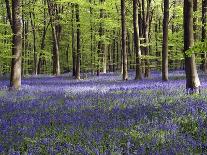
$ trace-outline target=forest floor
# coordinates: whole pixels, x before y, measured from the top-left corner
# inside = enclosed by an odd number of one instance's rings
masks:
[[[9,80],[0,80],[0,154],[17,154],[21,153],[32,154],[90,154],[88,155],[111,154],[115,155],[124,154],[172,154],[207,153],[207,76],[200,74],[202,86],[200,95],[186,95],[185,90],[185,75],[183,71],[174,71],[170,73],[170,78],[169,82],[162,82],[160,73],[152,72],[152,79],[145,79],[141,81],[133,81],[134,73],[130,72],[128,81],[122,81],[120,75],[116,73],[101,74],[100,78],[89,74],[87,79],[78,81],[71,78],[69,74],[60,75],[60,77],[48,76],[24,77],[22,83],[22,89],[19,91],[8,91],[7,85],[9,84]]]

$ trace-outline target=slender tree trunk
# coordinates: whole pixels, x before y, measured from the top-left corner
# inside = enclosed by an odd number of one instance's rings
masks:
[[[164,81],[168,81],[168,30],[169,14],[169,0],[164,0],[164,11],[163,26],[163,36],[162,51],[162,80]]]
[[[137,0],[133,0],[133,17],[134,33],[134,46],[136,57],[136,74],[135,78],[136,80],[140,80],[142,79],[141,64],[141,51],[140,46],[139,31],[138,13],[138,2]]]
[[[48,0],[48,10],[51,22],[52,33],[53,39],[53,74],[58,76],[59,74],[60,76],[60,68],[59,53],[59,46],[58,39],[57,30],[54,21],[54,17],[55,15],[53,6],[52,2],[49,1],[51,0]]]
[[[201,40],[203,43],[206,39],[206,34],[207,18],[207,2],[206,0],[202,0],[202,36]],[[206,73],[207,73],[207,60],[206,51],[203,51],[201,55],[202,59],[201,69]]]
[[[35,75],[37,75],[38,65],[37,55],[36,40],[36,34],[35,19],[34,9],[33,7],[33,12],[30,12],[30,17],[32,29],[33,35],[33,48],[34,58],[33,73]]]
[[[11,26],[13,34],[12,45],[12,54],[13,56],[11,66],[11,70],[10,85],[11,89],[13,89],[15,90],[20,88],[21,86],[21,65],[22,39],[22,33],[21,14],[21,7],[20,0],[12,0],[12,13],[11,13],[9,1],[7,0],[6,3],[8,5],[7,7],[7,11],[8,15],[7,16],[11,19],[9,19]]]
[[[73,67],[72,72],[73,76],[77,75],[76,74],[76,58],[75,43],[75,37],[74,22],[74,4],[72,4],[71,6],[72,14],[71,12],[72,16],[71,21],[72,25],[71,23],[72,37],[72,69]]]
[[[143,48],[144,52],[145,55],[148,56],[149,56],[149,24],[150,14],[150,10],[151,0],[147,0],[146,8],[146,12],[145,9],[145,0],[142,0],[142,21],[143,37],[145,38],[144,43],[145,43],[145,47]],[[150,78],[150,67],[149,60],[148,57],[145,61],[145,65],[144,74],[145,72],[144,76],[148,78],[149,76]]]
[[[76,65],[76,79],[78,79],[79,81],[80,77],[80,58],[81,52],[80,54],[81,50],[80,52],[81,48],[80,44],[81,46],[80,41],[80,23],[79,10],[79,6],[80,5],[76,4],[76,15],[77,29],[77,50]]]
[[[91,72],[92,76],[94,73],[93,55],[94,54],[93,51],[93,36],[94,38],[93,33],[93,24],[92,20],[93,16],[93,10],[91,6],[90,9],[90,51],[91,55],[90,60],[91,58],[90,63],[91,63],[90,66],[91,70],[90,68]],[[92,0],[89,0],[90,4],[92,4]]]
[[[46,10],[44,7],[44,18],[43,23],[44,25],[42,35],[41,43],[41,47],[39,48],[41,48],[38,64],[38,69],[37,70],[38,74],[41,74],[42,72],[43,59],[43,55],[44,55],[43,51],[45,47],[45,41],[47,30],[49,26],[49,23],[47,26],[46,23],[47,25],[46,20]],[[43,4],[45,7],[46,3],[46,0],[43,0]]]
[[[185,63],[186,81],[186,88],[188,93],[194,93],[199,91],[200,83],[200,81],[197,72],[195,60],[195,55],[193,54],[190,56],[188,56],[185,52],[190,49],[193,45],[194,44],[193,33],[193,0],[184,0],[184,49]]]
[[[128,76],[127,61],[127,57],[126,42],[126,16],[125,18],[126,13],[125,0],[121,0],[121,14],[122,30],[122,47],[123,63],[123,80],[128,80]]]
[[[194,34],[194,41],[196,41],[198,37],[197,32],[197,23],[198,19],[196,14],[194,18],[193,17],[193,22],[194,26],[193,24]],[[197,1],[199,0],[193,0],[193,12],[196,13],[198,8],[198,2]]]
[[[103,73],[106,73],[107,71],[107,53],[106,49],[107,49],[105,44],[103,40],[101,42],[101,50],[102,60],[102,64],[103,70],[102,68]],[[102,21],[105,17],[105,11],[102,7],[102,9],[100,9],[100,19],[102,19]],[[101,21],[101,25],[100,25],[102,30],[102,34],[101,37],[103,36],[105,32],[104,27],[104,23],[105,22]],[[105,1],[106,0],[100,0],[101,4],[103,5]]]
[[[116,68],[115,70],[116,58],[116,33],[114,30],[114,34],[113,45],[113,59],[112,57],[113,61],[113,72],[115,72]]]
[[[173,11],[172,20],[174,20],[176,17],[176,0],[174,0],[173,3]],[[172,25],[172,35],[175,31],[175,23],[173,21]]]

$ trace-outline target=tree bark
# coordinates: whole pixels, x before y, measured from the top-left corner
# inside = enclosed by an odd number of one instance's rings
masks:
[[[125,0],[121,0],[121,21],[122,25],[121,23],[122,27],[122,47],[123,63],[123,80],[128,80],[128,76],[127,61],[127,57],[126,42],[126,19],[125,14],[126,16]]]
[[[20,0],[12,0],[12,14],[11,11],[10,5],[8,0],[6,0],[7,8],[7,15],[9,19],[12,30],[13,35],[12,42],[12,57],[13,55],[11,66],[11,70],[10,85],[11,89],[17,90],[18,89],[21,87],[21,63],[22,45],[22,33],[21,14],[21,7]]]
[[[51,1],[49,0],[48,1],[48,10],[51,22],[52,33],[53,39],[53,74],[58,76],[59,74],[60,76],[60,68],[59,53],[59,45],[58,41],[57,28],[55,24],[54,23],[54,17],[55,15],[53,5]]]
[[[47,25],[46,20],[46,9],[44,8],[44,18],[43,23],[44,25],[42,35],[41,43],[41,47],[39,48],[41,48],[38,64],[38,69],[37,70],[38,74],[39,74],[43,73],[42,68],[43,63],[44,59],[43,61],[43,55],[44,55],[43,51],[45,47],[45,41],[47,30],[49,26],[49,22],[47,26],[46,23]],[[46,5],[46,0],[44,0],[43,3],[44,7]]]
[[[76,73],[75,78],[79,80],[80,78],[80,53],[81,55],[80,51],[81,53],[80,49],[81,51],[80,36],[80,24],[79,9],[79,5],[77,4],[75,5],[76,9],[76,15],[77,29],[77,50],[76,65]]]
[[[163,36],[162,51],[162,80],[164,81],[168,81],[168,30],[169,14],[169,0],[164,0],[164,11],[163,26]]]
[[[206,0],[202,0],[202,36],[201,40],[203,43],[206,39],[206,33],[207,19],[206,20],[207,16],[207,2]],[[207,60],[206,51],[203,51],[201,55],[202,61],[201,68],[206,74],[207,72]]]
[[[71,6],[72,14],[71,12],[72,16],[71,21],[72,25],[71,23],[72,37],[72,73],[74,77],[76,74],[76,58],[75,43],[75,37],[74,22],[74,4],[72,4]]]
[[[38,65],[37,54],[36,39],[36,29],[35,25],[36,27],[35,22],[35,16],[34,7],[32,11],[34,12],[30,12],[30,17],[32,29],[33,35],[33,47],[34,59],[33,70],[33,74],[36,75],[37,75],[38,69]],[[33,3],[35,3],[34,0]]]
[[[197,32],[197,23],[198,19],[196,14],[193,19],[193,22],[194,26],[193,24],[194,34],[194,41],[196,41],[198,37]],[[199,0],[193,0],[193,9],[194,15],[197,11],[198,7],[198,2],[197,1]]]
[[[139,33],[139,29],[138,14],[138,0],[133,0],[133,17],[134,33],[134,47],[136,58],[136,74],[135,79],[137,80],[141,80],[142,78],[141,63],[141,56],[140,41],[139,36],[140,38]]]
[[[192,47],[193,47],[194,42],[193,35],[193,0],[184,0],[184,51],[185,63],[186,81],[186,87],[187,93],[193,94],[191,93],[199,92],[200,82],[197,72],[195,60],[195,55],[193,54],[190,56],[187,55],[186,52],[188,50]]]
[[[144,53],[146,56],[149,56],[149,28],[150,12],[151,0],[147,0],[146,9],[145,11],[145,0],[142,0],[142,27],[143,31],[142,29],[143,36],[145,39],[144,41],[145,47],[143,47]],[[149,60],[150,59],[146,58],[145,63],[144,76],[148,78],[150,77],[150,67]]]

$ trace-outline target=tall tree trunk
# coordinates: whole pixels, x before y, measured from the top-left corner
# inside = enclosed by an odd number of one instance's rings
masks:
[[[35,22],[35,14],[34,7],[32,11],[34,12],[30,12],[30,17],[32,29],[33,35],[33,47],[34,59],[33,70],[33,74],[36,75],[37,75],[38,65],[37,55],[36,40],[36,29],[35,25],[36,27]],[[33,0],[33,5],[35,3]]]
[[[81,53],[80,54],[81,50],[80,52],[81,48],[80,44],[81,46],[80,41],[80,23],[79,10],[79,6],[80,5],[76,4],[76,15],[77,29],[77,50],[76,65],[76,79],[78,79],[79,81],[80,77],[80,55]]]
[[[140,41],[139,36],[140,38],[139,33],[139,29],[138,14],[138,0],[133,0],[133,17],[134,33],[134,46],[136,57],[136,74],[135,79],[137,80],[141,80],[142,78],[141,63],[141,56]]]
[[[148,56],[149,56],[149,28],[150,12],[151,0],[147,0],[146,9],[145,11],[145,0],[142,0],[142,21],[143,37],[145,38],[144,43],[145,43],[145,47],[143,48],[144,52],[145,55]],[[144,76],[148,78],[149,76],[150,78],[150,67],[149,60],[148,57],[145,61],[145,63]]]
[[[94,68],[93,55],[94,55],[93,50],[93,37],[94,39],[93,30],[93,20],[92,22],[93,14],[93,10],[91,6],[90,9],[90,51],[91,55],[90,60],[91,58],[90,63],[91,63],[90,66],[91,70],[90,68],[92,76],[94,73]],[[90,4],[92,4],[92,0],[89,0]]]
[[[168,30],[169,14],[169,0],[164,0],[164,11],[163,26],[163,36],[162,51],[162,80],[164,81],[168,81]]]
[[[101,50],[102,60],[102,64],[103,70],[102,68],[103,73],[106,73],[107,71],[107,53],[106,49],[107,49],[105,44],[103,40],[101,42]],[[102,29],[101,27],[102,31],[102,35],[101,38],[103,36],[105,32],[104,28],[104,24],[103,20],[105,17],[105,12],[103,8],[100,10],[100,19],[102,19],[100,27],[101,25]],[[100,0],[101,4],[103,5],[105,1],[106,0]]]
[[[71,21],[72,25],[71,23],[72,37],[72,69],[73,67],[72,72],[73,76],[77,75],[76,74],[76,58],[75,43],[75,37],[74,22],[74,5],[73,3],[71,7],[72,11],[72,16]]]
[[[100,20],[99,35],[100,39],[98,43],[98,62],[97,73],[98,77],[100,73],[100,69],[102,68],[103,73],[106,73],[106,49],[105,45],[103,41],[104,30],[103,25],[104,14],[104,10],[102,7],[100,10],[100,16],[101,22]],[[104,0],[101,0],[99,1],[102,6],[104,1]],[[103,67],[100,67],[101,66]]]
[[[193,47],[194,42],[193,35],[193,0],[184,0],[184,51],[185,63],[186,81],[186,88],[188,93],[194,93],[199,91],[200,83],[200,81],[197,72],[195,60],[195,55],[193,54],[190,56],[187,55],[186,52],[188,50],[192,47]]]
[[[44,25],[42,34],[41,45],[40,49],[41,48],[39,59],[38,64],[37,74],[38,73],[39,74],[43,73],[42,70],[43,60],[44,62],[43,58],[43,54],[44,55],[43,51],[45,47],[45,41],[47,30],[49,26],[49,22],[47,26],[46,23],[47,25],[46,20],[46,8],[44,8],[44,16],[43,25]],[[43,0],[44,7],[46,4],[46,0]]]
[[[122,51],[123,59],[122,57],[123,61],[123,80],[128,80],[128,76],[127,61],[127,57],[126,42],[126,19],[125,14],[126,16],[125,0],[121,0],[121,21],[122,25],[121,23],[122,27]]]
[[[112,57],[113,61],[112,64],[113,62],[113,72],[115,72],[116,68],[115,70],[116,58],[116,32],[114,29],[113,35],[114,33],[113,46],[113,50],[112,48],[113,52],[113,59]],[[117,63],[118,63],[118,62],[117,61]]]
[[[202,0],[202,38],[201,40],[203,43],[206,39],[206,34],[207,18],[207,2],[206,0]],[[207,72],[207,60],[206,51],[203,51],[201,55],[202,59],[203,59],[202,62],[201,68],[206,74]]]
[[[194,19],[193,17],[193,22],[194,36],[194,41],[196,41],[198,37],[197,32],[197,23],[198,19],[196,14],[198,7],[198,2],[197,1],[199,0],[193,0],[193,11],[195,15]]]
[[[53,74],[58,76],[59,74],[60,76],[60,68],[59,53],[59,45],[58,41],[57,28],[54,22],[54,18],[55,14],[54,12],[55,12],[52,2],[49,1],[51,0],[48,0],[48,10],[51,22],[52,33],[53,39]]]
[[[22,45],[22,33],[21,14],[21,7],[20,0],[12,0],[12,14],[11,11],[9,1],[10,0],[6,0],[7,8],[7,15],[9,19],[11,26],[13,34],[12,43],[12,57],[13,55],[11,66],[11,70],[10,85],[11,89],[13,89],[15,90],[20,88],[21,86],[21,63]]]

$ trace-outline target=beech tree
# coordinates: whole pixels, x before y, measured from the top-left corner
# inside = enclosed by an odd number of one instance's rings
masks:
[[[168,81],[168,30],[169,14],[169,0],[164,0],[164,10],[163,14],[164,12],[163,25],[163,36],[162,51],[162,80],[164,81]]]
[[[134,46],[136,58],[136,74],[135,78],[136,80],[140,80],[142,79],[141,64],[141,55],[140,42],[139,29],[138,14],[138,0],[133,0],[133,17],[134,33]]]
[[[76,15],[77,29],[77,50],[76,65],[76,76],[75,74],[76,79],[80,80],[78,79],[80,79],[80,63],[81,51],[81,47],[80,40],[81,42],[80,37],[80,20],[79,9],[79,5],[77,4],[75,5],[76,11]]]
[[[59,24],[58,26],[56,22],[55,24],[55,17],[58,15],[56,15],[58,8],[57,10],[57,5],[53,4],[55,3],[50,1],[50,0],[46,1],[48,2],[48,10],[50,18],[52,32],[53,40],[53,74],[56,75],[60,75],[60,68],[59,51],[59,37],[60,29]]]
[[[186,88],[188,93],[194,93],[199,91],[200,83],[196,67],[195,58],[195,54],[191,54],[190,57],[187,53],[188,50],[193,47],[194,43],[193,30],[193,0],[184,0],[184,53],[185,63],[186,81]]]
[[[207,2],[206,0],[202,0],[202,32],[201,41],[204,42],[205,42],[206,38],[206,34],[207,18]],[[201,69],[206,73],[207,73],[207,62],[206,58],[207,59],[206,55],[206,51],[203,51],[202,53],[202,57],[203,61],[202,59]]]
[[[12,3],[10,8],[10,2],[9,0],[5,0],[6,4],[7,12],[7,16],[9,20],[11,27],[13,35],[12,42],[12,57],[11,70],[10,85],[11,89],[19,89],[21,86],[21,66],[22,42],[22,33],[21,14],[21,5],[20,0],[12,0],[11,3]]]
[[[121,21],[122,25],[121,23],[122,27],[122,54],[123,70],[123,80],[127,80],[128,78],[128,74],[127,63],[128,65],[127,61],[127,57],[126,42],[126,19],[125,14],[126,16],[125,0],[121,0]]]

